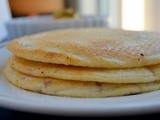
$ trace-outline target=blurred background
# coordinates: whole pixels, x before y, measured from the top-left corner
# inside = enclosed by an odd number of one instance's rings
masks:
[[[12,39],[23,35],[35,33],[48,30],[64,29],[69,28],[92,27],[102,27],[118,29],[132,30],[141,31],[160,31],[160,13],[159,15],[160,7],[160,0],[0,0],[0,42]]]

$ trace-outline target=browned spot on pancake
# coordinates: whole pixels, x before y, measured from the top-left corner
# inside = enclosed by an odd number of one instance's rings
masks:
[[[96,82],[96,87],[97,85],[99,89],[98,92],[102,91],[102,84],[98,82]]]
[[[45,54],[45,57],[54,57],[58,55],[52,52],[49,52]]]
[[[139,55],[144,56],[144,54],[142,53]]]
[[[45,87],[49,86],[52,82],[52,80],[48,79],[44,81],[44,85]]]

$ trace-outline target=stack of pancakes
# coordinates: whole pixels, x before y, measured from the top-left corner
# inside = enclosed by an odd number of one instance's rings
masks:
[[[10,57],[8,62],[4,70],[4,74],[7,80],[18,87],[35,92],[53,95],[77,97],[97,97],[118,96],[142,93],[160,89],[160,41],[160,34],[155,32],[141,32],[117,30],[95,28],[93,29],[74,29],[45,32],[19,38],[10,42],[7,47],[14,55]]]

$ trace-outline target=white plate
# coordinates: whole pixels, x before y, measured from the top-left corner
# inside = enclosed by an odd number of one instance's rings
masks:
[[[121,97],[99,98],[94,99],[78,98],[73,98],[61,97],[44,95],[26,91],[13,86],[2,78],[2,70],[8,58],[11,54],[5,49],[7,48],[1,48],[0,51],[0,102],[0,106],[17,110],[32,112],[36,113],[51,114],[63,115],[86,116],[90,115],[93,116],[104,115],[108,116],[113,115],[123,115],[147,113],[154,112],[160,110],[160,91],[157,91],[143,94],[128,96]]]

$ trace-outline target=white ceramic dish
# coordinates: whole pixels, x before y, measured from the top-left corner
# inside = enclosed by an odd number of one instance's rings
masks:
[[[61,97],[44,95],[31,92],[23,90],[13,86],[2,78],[2,70],[8,58],[8,57],[12,54],[8,52],[6,48],[0,48],[0,106],[17,110],[30,112],[46,114],[66,115],[79,116],[97,116],[104,115],[109,116],[114,115],[131,115],[138,114],[155,112],[160,110],[160,91],[157,91],[143,94],[127,96],[120,97],[100,98],[93,99],[79,98],[73,98]]]

